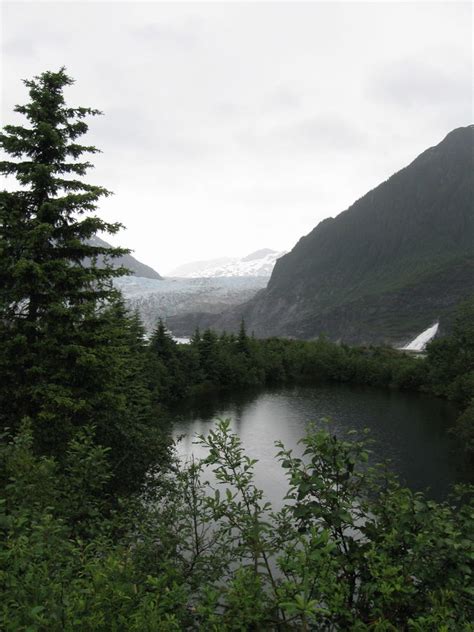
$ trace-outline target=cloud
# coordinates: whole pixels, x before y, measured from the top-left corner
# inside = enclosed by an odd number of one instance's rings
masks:
[[[379,101],[389,103],[397,106],[408,107],[457,103],[472,100],[472,62],[446,68],[446,61],[409,59],[405,59],[379,68],[372,76],[367,87],[367,92],[369,96]]]
[[[280,123],[266,129],[260,129],[256,127],[241,134],[240,139],[243,144],[272,152],[277,151],[290,151],[294,153],[318,153],[344,150],[351,151],[364,147],[367,143],[367,135],[338,115],[327,113],[303,118],[288,122]]]
[[[358,130],[356,126],[350,124],[343,119],[333,115],[329,114],[313,117],[283,128],[277,132],[277,135],[282,138],[285,142],[298,144],[296,145],[312,150],[319,148],[326,150],[331,149],[337,150],[344,149],[350,150],[360,147],[365,144],[365,134]]]
[[[183,161],[192,161],[201,160],[212,151],[212,142],[187,133],[174,126],[169,128],[157,126],[156,121],[142,112],[138,117],[133,106],[108,109],[105,117],[94,123],[94,141],[106,151],[122,154],[138,155],[148,160],[165,161],[171,162],[176,160]]]
[[[331,193],[323,188],[316,178],[309,184],[303,177],[300,181],[290,184],[276,184],[272,186],[269,182],[260,183],[259,185],[250,186],[231,190],[230,194],[234,200],[238,200],[244,204],[250,204],[271,213],[277,208],[281,210],[295,209],[297,207],[305,207],[311,203],[326,201],[330,198]]]
[[[24,37],[17,37],[5,41],[1,48],[1,54],[4,55],[23,58],[24,57],[31,57],[35,55],[36,51],[36,46],[30,38]]]
[[[130,29],[129,33],[134,38],[143,43],[152,43],[158,46],[172,46],[180,49],[191,50],[195,48],[199,41],[198,35],[196,30],[192,30],[186,26],[175,26],[162,23],[152,23]]]
[[[302,101],[300,94],[295,90],[287,86],[281,85],[268,95],[265,103],[272,109],[292,110],[300,108]]]

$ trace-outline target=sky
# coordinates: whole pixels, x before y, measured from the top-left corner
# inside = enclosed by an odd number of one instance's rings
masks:
[[[21,80],[64,66],[77,83],[65,92],[70,105],[92,106],[105,114],[90,120],[90,130],[83,140],[101,147],[86,181],[104,185],[115,194],[100,203],[99,214],[108,221],[120,221],[127,227],[108,241],[134,250],[134,255],[163,274],[186,262],[225,256],[244,256],[258,249],[289,250],[324,218],[336,215],[428,148],[439,143],[451,129],[473,123],[472,62],[473,28],[471,3],[451,2],[167,2],[21,2],[1,2],[0,109],[2,124],[20,122],[13,105],[27,102],[28,94]]]

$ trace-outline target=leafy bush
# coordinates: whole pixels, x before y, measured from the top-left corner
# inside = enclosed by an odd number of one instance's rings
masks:
[[[298,458],[280,444],[278,456],[288,476],[289,488],[281,508],[274,511],[254,482],[255,461],[245,454],[239,438],[230,432],[229,421],[223,421],[199,442],[208,449],[207,457],[151,478],[144,497],[130,498],[112,509],[101,497],[110,475],[106,451],[94,445],[91,430],[82,431],[69,446],[67,474],[50,458],[33,456],[30,432],[26,427],[15,441],[2,447],[2,478],[7,481],[0,518],[3,532],[0,625],[6,631],[130,630],[134,631],[209,630],[470,630],[472,598],[473,507],[465,489],[458,489],[456,495],[441,505],[403,488],[382,468],[368,468],[366,443],[337,439],[327,430],[311,432],[303,439],[304,455]]]

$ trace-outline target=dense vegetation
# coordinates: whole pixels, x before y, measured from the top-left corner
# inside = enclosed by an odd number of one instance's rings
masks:
[[[101,245],[93,246],[87,241],[98,232],[116,233],[121,225],[107,223],[92,214],[99,199],[110,194],[104,187],[87,184],[81,178],[92,165],[80,157],[85,153],[97,153],[97,148],[79,144],[78,139],[88,130],[84,117],[100,113],[89,108],[70,108],[64,103],[63,89],[72,82],[63,71],[45,74],[35,80],[25,82],[30,91],[31,102],[15,109],[28,119],[29,127],[8,125],[0,136],[1,146],[13,159],[0,162],[0,172],[15,177],[21,188],[15,191],[3,191],[0,196],[1,252],[0,285],[0,422],[15,432],[23,419],[30,419],[36,447],[40,452],[61,457],[77,430],[93,422],[98,443],[111,448],[110,459],[121,475],[113,478],[117,485],[130,484],[139,479],[156,459],[164,440],[156,431],[149,395],[140,374],[143,337],[139,323],[125,313],[120,295],[113,289],[112,279],[125,271],[104,262],[124,255],[127,251]],[[102,266],[95,265],[100,256]]]
[[[459,487],[445,503],[436,503],[400,487],[384,468],[368,468],[366,444],[334,437],[329,430],[311,431],[304,440],[305,455],[301,460],[278,444],[279,458],[288,475],[288,492],[283,508],[274,512],[253,480],[253,464],[225,421],[200,442],[208,449],[208,458],[184,466],[175,460],[160,412],[175,401],[199,390],[322,380],[352,381],[386,387],[424,389],[454,399],[465,409],[460,424],[467,437],[472,426],[474,359],[472,303],[463,307],[451,337],[431,344],[426,360],[387,349],[342,347],[325,341],[256,340],[246,334],[243,322],[238,336],[196,332],[190,345],[176,345],[161,322],[148,342],[137,316],[128,314],[111,280],[121,272],[106,262],[125,252],[89,242],[97,231],[115,232],[119,227],[93,216],[96,201],[108,191],[79,180],[91,164],[78,161],[83,153],[97,151],[75,141],[88,130],[84,118],[95,110],[67,107],[62,91],[72,82],[63,70],[29,80],[30,104],[16,108],[28,118],[29,127],[6,126],[0,144],[13,159],[0,163],[0,171],[18,178],[20,189],[0,193],[0,417],[3,429],[0,451],[0,529],[2,533],[0,580],[0,629],[10,632],[35,631],[310,630],[470,630],[472,600],[472,532],[474,522],[469,489]]]
[[[91,433],[83,431],[71,442],[61,467],[54,459],[34,456],[28,428],[2,450],[2,478],[7,481],[1,517],[3,528],[1,626],[5,631],[124,630],[147,631],[196,630],[417,630],[470,630],[472,598],[472,511],[459,493],[441,505],[401,487],[383,471],[363,469],[367,454],[362,444],[338,440],[325,430],[307,436],[304,462],[280,448],[281,463],[288,473],[288,499],[282,509],[274,513],[253,481],[253,462],[244,455],[238,440],[224,423],[202,441],[209,449],[208,459],[183,469],[176,467],[151,479],[142,503],[129,495],[114,513],[107,510],[107,484],[111,474],[106,451],[95,444]],[[205,465],[215,472],[216,483],[208,486],[202,474]]]
[[[174,341],[161,321],[151,336],[147,351],[152,368],[148,371],[155,404],[167,405],[183,397],[209,389],[228,389],[296,383],[315,383],[329,381],[368,385],[402,390],[421,391],[450,399],[460,407],[461,415],[455,430],[463,439],[466,450],[474,454],[474,309],[474,299],[461,304],[455,317],[451,335],[436,339],[428,345],[425,357],[406,353],[387,347],[354,347],[336,344],[324,338],[313,341],[298,341],[279,338],[259,339],[248,336],[243,321],[238,335],[224,333],[219,335],[211,330],[196,331],[189,344],[181,345]]]

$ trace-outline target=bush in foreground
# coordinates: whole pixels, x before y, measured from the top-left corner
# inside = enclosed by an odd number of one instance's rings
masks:
[[[84,429],[69,445],[66,472],[51,458],[33,456],[28,428],[2,450],[4,493],[0,518],[3,532],[0,627],[6,631],[123,630],[151,631],[172,630],[469,630],[472,601],[473,509],[465,488],[441,505],[401,487],[383,468],[368,468],[365,442],[340,440],[326,431],[310,432],[303,440],[304,456],[297,457],[280,445],[278,456],[290,482],[282,508],[274,512],[254,482],[254,461],[245,454],[238,437],[230,432],[229,421],[223,421],[199,442],[208,449],[208,457],[150,480],[146,495],[111,510],[104,496],[110,474],[107,451],[94,444],[92,429]]]

